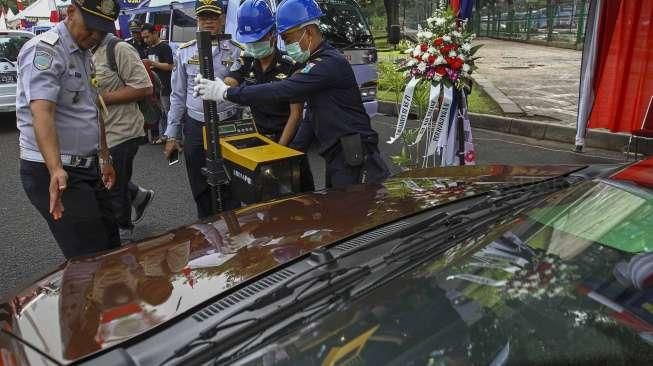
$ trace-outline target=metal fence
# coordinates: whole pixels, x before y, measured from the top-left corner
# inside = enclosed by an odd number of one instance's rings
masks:
[[[514,4],[486,2],[475,12],[474,19],[475,32],[480,36],[528,42],[580,49],[583,43],[589,0],[559,0],[543,6],[537,6],[528,3]]]

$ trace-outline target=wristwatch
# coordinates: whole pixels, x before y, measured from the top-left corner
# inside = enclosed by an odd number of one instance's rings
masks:
[[[99,164],[102,165],[112,165],[113,163],[112,157],[111,155],[107,155],[109,156],[105,159],[101,157],[97,157],[99,158]]]

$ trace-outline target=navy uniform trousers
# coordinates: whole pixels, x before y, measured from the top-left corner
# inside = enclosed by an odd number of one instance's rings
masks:
[[[55,221],[49,212],[49,192],[50,174],[45,164],[20,159],[20,173],[23,187],[29,199],[46,221],[64,255],[68,259],[82,255],[91,254],[119,247],[120,243],[118,228],[112,206],[110,194],[105,188],[102,182],[97,162],[88,168],[78,168],[63,166],[68,175],[67,187],[61,196],[64,208],[63,217]]]
[[[198,216],[201,219],[206,218],[214,214],[212,206],[211,189],[207,182],[206,176],[202,172],[202,168],[206,166],[206,151],[204,150],[203,135],[202,129],[205,124],[186,115],[184,116],[183,131],[184,157],[190,186],[196,205]],[[239,203],[232,201],[228,189],[222,189],[223,205],[223,209],[227,210],[239,207]]]

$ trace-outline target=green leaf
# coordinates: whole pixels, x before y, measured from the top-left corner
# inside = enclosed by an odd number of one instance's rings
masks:
[[[484,45],[482,44],[478,44],[480,45],[473,46],[470,50],[469,54],[472,55],[473,55]]]

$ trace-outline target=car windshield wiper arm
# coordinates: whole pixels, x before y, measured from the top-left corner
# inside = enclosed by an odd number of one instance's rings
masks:
[[[300,282],[295,286],[289,287],[295,296],[271,296],[262,301],[256,302],[251,306],[246,307],[202,332],[197,337],[178,349],[159,365],[169,364],[174,361],[185,364],[199,364],[220,356],[223,352],[227,351],[252,338],[283,320],[295,315],[314,310],[314,305],[323,303],[327,305],[334,303],[337,298],[344,294],[362,278],[366,277],[370,272],[369,267],[354,267],[325,272]],[[262,315],[256,316],[248,314],[257,311],[263,311]],[[190,352],[202,346],[206,346],[194,353]]]
[[[14,62],[13,62],[9,59],[6,57],[0,57],[0,61],[8,62],[12,67],[16,67],[15,66]]]

